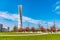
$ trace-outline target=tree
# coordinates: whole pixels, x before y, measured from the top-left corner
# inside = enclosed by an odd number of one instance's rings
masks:
[[[18,30],[19,32],[23,32],[23,28],[19,28]]]
[[[33,26],[31,29],[32,32],[35,32],[35,28]]]
[[[45,32],[45,28],[42,26],[40,26],[40,30],[41,32]]]
[[[25,31],[29,32],[30,30],[28,26],[27,28],[26,26]]]
[[[18,31],[16,30],[18,30],[16,26],[14,26],[13,31],[16,32]]]
[[[50,27],[51,32],[56,32],[56,27],[55,26],[51,26],[51,29]]]

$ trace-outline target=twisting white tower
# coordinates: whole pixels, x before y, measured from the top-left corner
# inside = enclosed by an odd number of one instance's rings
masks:
[[[22,28],[22,5],[18,5],[18,29],[21,28]]]

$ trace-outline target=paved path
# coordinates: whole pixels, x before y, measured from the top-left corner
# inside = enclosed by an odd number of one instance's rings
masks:
[[[60,33],[38,33],[34,34],[26,34],[20,35],[22,34],[18,35],[0,35],[1,36],[31,36],[40,35],[51,34],[60,34]]]
[[[20,35],[22,34],[18,35],[0,35],[1,36],[30,36],[41,35],[45,35],[46,33],[42,34],[28,34]]]

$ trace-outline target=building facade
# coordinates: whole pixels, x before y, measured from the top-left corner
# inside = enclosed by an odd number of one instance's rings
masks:
[[[18,29],[21,28],[22,28],[22,5],[18,5]]]

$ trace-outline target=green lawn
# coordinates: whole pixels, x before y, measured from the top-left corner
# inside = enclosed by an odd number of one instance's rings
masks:
[[[60,34],[47,34],[45,35],[41,35],[29,36],[0,36],[0,40],[60,40]]]

